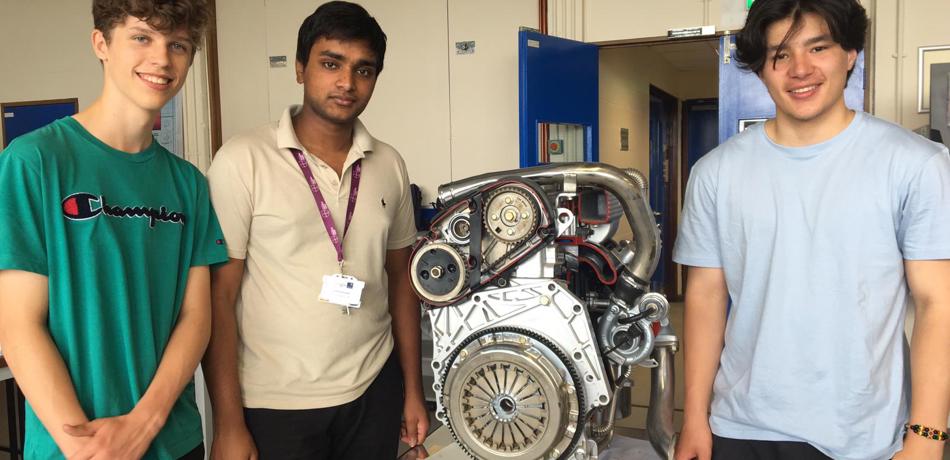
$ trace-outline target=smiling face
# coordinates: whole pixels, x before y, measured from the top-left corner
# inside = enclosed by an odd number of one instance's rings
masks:
[[[304,85],[304,109],[321,120],[335,124],[352,124],[365,108],[371,98],[377,78],[376,56],[364,41],[344,41],[322,38],[313,43],[306,67],[298,61],[296,65],[297,82]]]
[[[849,70],[853,67],[857,57],[857,50],[846,51],[833,40],[827,24],[820,16],[807,12],[802,16],[800,29],[781,45],[793,23],[792,18],[787,18],[769,25],[766,33],[768,48],[767,59],[760,76],[776,105],[776,119],[780,122],[805,123],[820,123],[830,118],[848,112],[843,98]]]
[[[195,46],[184,29],[169,33],[157,31],[140,19],[127,17],[124,23],[119,24],[106,34],[96,29],[92,36],[94,51],[103,64],[105,81],[103,99],[133,106],[145,111],[156,113],[179,91],[183,84],[192,61]]]

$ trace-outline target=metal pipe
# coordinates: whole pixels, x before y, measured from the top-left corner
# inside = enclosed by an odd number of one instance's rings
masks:
[[[633,178],[640,188],[644,196],[648,196],[648,182],[646,177],[640,170],[633,168],[626,168],[622,170]]]
[[[626,388],[630,388],[624,386],[629,379],[633,368],[632,366],[620,366],[624,369],[617,380],[610,403],[606,421],[602,426],[592,427],[591,430],[594,440],[599,444],[612,437],[615,423],[617,406],[620,397],[620,393]]]
[[[621,281],[638,284],[634,287],[642,289],[647,287],[659,261],[660,253],[660,237],[651,208],[640,183],[629,174],[618,168],[601,163],[560,163],[485,174],[440,186],[438,190],[438,199],[443,204],[447,204],[481,187],[505,178],[519,177],[542,183],[551,183],[561,181],[570,174],[576,177],[578,185],[597,185],[611,192],[619,199],[628,223],[634,234],[633,248],[627,246],[619,256],[632,280],[625,276],[621,277]]]
[[[678,340],[670,326],[663,326],[656,338],[652,357],[659,364],[651,370],[651,393],[647,416],[647,433],[652,446],[663,460],[672,460],[676,437],[673,420],[674,408],[674,387],[675,381],[674,356],[678,348]]]

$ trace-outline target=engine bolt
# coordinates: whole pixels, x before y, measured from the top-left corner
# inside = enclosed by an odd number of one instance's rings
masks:
[[[497,221],[499,218],[500,217],[496,214],[493,214],[491,217],[491,219]]]
[[[521,216],[522,219],[526,219],[528,218],[528,214],[526,213],[522,213]]]
[[[514,234],[514,230],[510,229],[507,232],[508,235],[510,236]]]
[[[548,296],[541,295],[539,299],[539,303],[544,306],[546,306],[550,304],[551,300]]]
[[[512,199],[510,197],[506,197],[505,199],[505,203],[507,204],[511,204],[512,203]]]

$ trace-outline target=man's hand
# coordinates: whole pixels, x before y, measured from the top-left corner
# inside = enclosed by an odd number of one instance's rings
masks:
[[[429,426],[428,414],[423,401],[417,396],[411,396],[407,395],[403,412],[403,420],[401,430],[401,441],[412,447],[422,444],[427,437]]]
[[[99,419],[77,425],[64,425],[63,429],[68,435],[88,440],[84,446],[69,456],[69,460],[105,459],[124,460],[138,460],[145,454],[154,438],[161,429],[162,424],[133,412],[126,415]]]
[[[213,460],[258,460],[258,452],[251,436],[245,425],[242,424],[236,427],[221,428],[215,429],[210,458]]]
[[[674,456],[675,460],[690,460],[694,459],[703,460],[710,460],[712,449],[712,434],[707,420],[703,420],[691,421],[687,420],[683,427],[674,450]]]

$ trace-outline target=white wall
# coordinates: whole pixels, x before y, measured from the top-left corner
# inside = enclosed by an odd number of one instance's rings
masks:
[[[518,167],[517,34],[519,25],[537,26],[537,3],[533,0],[488,0],[477,2],[465,0],[402,0],[398,2],[382,0],[359,1],[378,20],[388,37],[386,62],[373,97],[362,119],[375,136],[395,146],[406,159],[411,180],[422,186],[425,202],[433,201],[437,185],[478,173]],[[233,2],[219,2],[218,9],[223,135],[225,139],[241,131],[277,118],[287,105],[302,101],[302,88],[295,82],[293,66],[297,31],[301,22],[320,2],[288,0],[278,3],[261,0],[241,0]],[[454,42],[476,40],[476,52],[469,55],[456,55]],[[287,68],[269,68],[268,56],[287,55]]]
[[[486,172],[518,168],[519,163],[518,92],[518,27],[523,25],[538,28],[537,2],[533,0],[449,0],[450,85],[452,130],[451,156],[452,160],[451,179],[455,180]],[[463,55],[456,54],[454,44],[458,41],[476,41],[475,54]]]
[[[102,89],[102,74],[101,67],[91,48],[92,19],[90,1],[46,0],[42,1],[0,0],[0,88],[0,102],[6,103],[40,100],[78,98],[79,110],[83,109],[93,102]]]

